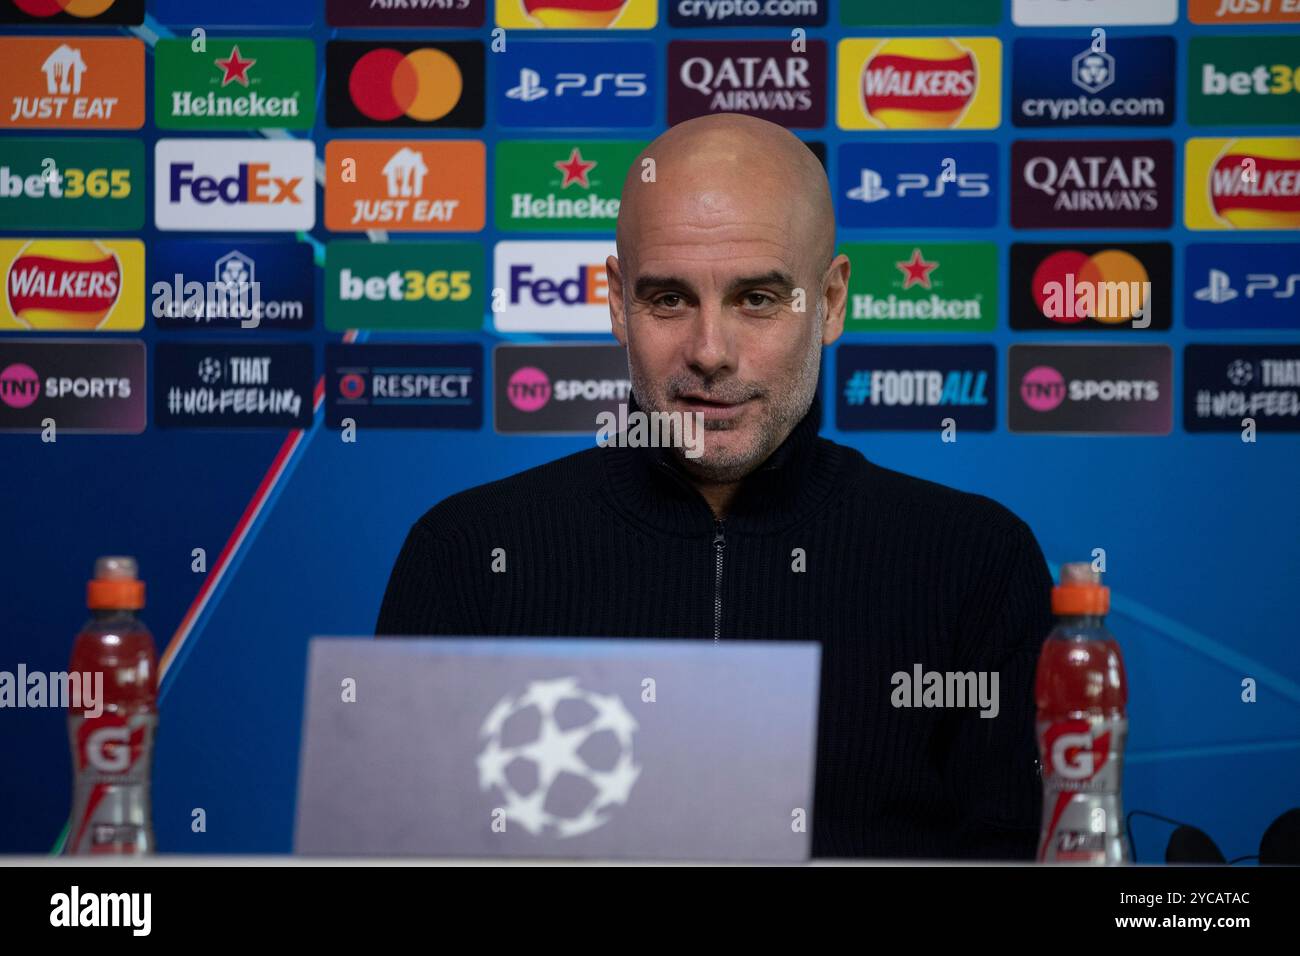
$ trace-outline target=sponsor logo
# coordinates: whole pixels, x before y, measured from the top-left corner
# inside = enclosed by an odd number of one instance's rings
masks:
[[[495,206],[497,228],[504,231],[612,231],[617,219],[623,181],[633,161],[646,144],[642,142],[594,141],[506,141],[497,143],[495,159],[496,179]]]
[[[837,427],[846,430],[880,430],[927,431],[945,428],[949,418],[961,429],[993,431],[996,420],[996,352],[992,345],[924,346],[883,346],[841,345],[836,353]]]
[[[850,143],[841,145],[839,157],[840,182],[836,198],[839,223],[846,228],[990,227],[996,225],[999,202],[997,192],[997,146],[990,143],[951,143],[911,142],[883,144]]]
[[[593,242],[501,242],[496,245],[494,261],[494,286],[506,292],[505,308],[493,314],[497,330],[504,332],[608,332],[610,328],[605,260],[616,252],[611,241]]]
[[[442,242],[411,242],[376,244],[365,241],[335,241],[327,246],[325,267],[326,325],[329,330],[370,329],[427,331],[478,331],[483,324],[486,278],[483,247],[480,243]]]
[[[849,26],[896,26],[994,24],[1001,22],[1004,0],[928,0],[923,4],[910,6],[901,4],[882,3],[878,0],[840,0],[840,23]]]
[[[205,52],[195,53],[188,38],[160,39],[155,46],[155,121],[160,128],[234,130],[268,128],[311,129],[315,122],[315,47],[311,40],[280,39],[220,38],[209,40]]]
[[[793,26],[824,26],[828,18],[828,0],[669,0],[668,6],[670,26],[677,27]]]
[[[1170,140],[1062,141],[1015,141],[1012,146],[1012,225],[1017,228],[1168,228],[1172,223],[1173,144]]]
[[[1187,325],[1192,328],[1265,328],[1288,329],[1300,328],[1300,245],[1274,244],[1193,244],[1187,246],[1186,259],[1187,290],[1185,309]]]
[[[803,52],[793,52],[789,43],[778,41],[671,41],[668,50],[668,120],[669,126],[691,118],[716,113],[745,113],[791,128],[814,128],[824,126],[826,114],[827,50],[824,40],[808,40]]]
[[[302,428],[311,426],[315,377],[313,350],[310,344],[259,344],[249,345],[201,344],[162,342],[155,345],[154,360],[155,423],[161,427],[278,428]]]
[[[86,230],[135,230],[143,227],[144,207],[142,194],[144,167],[143,144],[130,139],[8,138],[0,155],[0,220],[7,229],[27,229],[41,231]]]
[[[155,146],[155,224],[160,231],[277,231],[310,230],[315,224],[315,151],[310,141],[235,139],[161,139]]]
[[[47,25],[62,24],[94,25],[105,24],[138,25],[143,23],[145,0],[0,0],[0,23],[37,24]]]
[[[995,327],[997,314],[997,251],[993,243],[848,243],[840,249],[853,262],[845,331],[915,332],[989,331]]]
[[[497,124],[503,127],[562,127],[566,128],[647,127],[656,123],[654,88],[658,80],[657,55],[654,44],[647,41],[600,40],[515,40],[504,51],[494,56]]]
[[[1189,49],[1189,122],[1194,125],[1252,125],[1287,124],[1295,127],[1300,120],[1300,36],[1252,36],[1248,38],[1226,37],[1192,37]]]
[[[326,22],[332,26],[355,27],[392,27],[403,26],[426,27],[481,27],[485,21],[486,0],[326,0]]]
[[[501,345],[493,350],[495,392],[494,429],[500,433],[590,434],[600,415],[618,415],[620,403],[626,403],[632,392],[625,349],[619,345],[584,344],[580,345]]]
[[[376,126],[445,128],[481,128],[484,120],[484,46],[476,41],[434,43],[416,42],[387,42],[382,44],[334,40],[326,45],[327,81],[327,122],[334,127],[361,127]]]
[[[1188,432],[1241,432],[1244,418],[1253,419],[1259,431],[1300,432],[1300,345],[1235,345],[1187,345],[1184,352],[1184,426]]]
[[[1188,16],[1192,23],[1211,24],[1300,23],[1300,0],[1188,0]]]
[[[309,330],[314,324],[313,259],[309,244],[266,240],[240,240],[198,239],[194,240],[162,240],[152,244],[149,265],[150,310],[159,328],[180,330],[193,329],[265,328],[277,331]]]
[[[1168,346],[1012,345],[1009,352],[1008,424],[1011,432],[1168,435],[1172,428],[1172,353]]]
[[[1272,230],[1300,228],[1300,138],[1277,138],[1207,139],[1192,138],[1186,144],[1186,188],[1184,208],[1185,223],[1189,229],[1258,229]]]
[[[402,231],[479,231],[485,225],[485,147],[481,141],[421,140],[331,140],[326,144],[325,226],[332,231],[361,231],[371,229]]]
[[[326,344],[326,372],[327,426],[340,430],[350,419],[357,427],[455,429],[477,430],[482,425],[483,350],[479,344],[417,345]]]
[[[1012,328],[1042,330],[1169,329],[1171,321],[1172,248],[1168,243],[1102,244],[1015,244],[1011,248],[1011,286],[1013,293],[1010,322]]]
[[[964,37],[957,39],[928,37],[920,38],[851,38],[839,43],[838,124],[843,129],[995,129],[1000,123],[1001,41],[995,38]]]
[[[76,339],[43,340],[11,339],[0,340],[0,432],[41,432],[47,427],[46,420],[53,418],[58,434],[73,433],[139,434],[145,427],[145,346],[143,342]]]
[[[496,26],[517,29],[649,29],[657,24],[657,0],[496,0]]]
[[[310,27],[314,21],[317,4],[298,1],[268,3],[264,0],[149,0],[149,12],[154,19],[169,26],[219,24],[242,25],[255,25],[259,28],[290,26]]]
[[[1172,37],[1152,36],[1084,40],[1045,38],[1017,38],[1013,48],[1013,123],[1022,127],[1106,125],[1111,126],[1149,126],[1170,125],[1174,118],[1175,41]]]
[[[0,330],[21,330],[136,331],[143,327],[143,295],[144,247],[140,240],[46,239],[0,239],[0,270],[4,283],[3,298],[0,302]]]
[[[1172,24],[1177,20],[1178,0],[1012,0],[1012,20],[1018,26],[1093,26],[1155,24]]]
[[[103,129],[140,129],[144,120],[144,45],[137,39],[71,37],[0,37],[0,61],[5,62],[5,89],[0,128]]]

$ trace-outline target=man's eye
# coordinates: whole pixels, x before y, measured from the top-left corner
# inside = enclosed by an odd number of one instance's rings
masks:
[[[744,295],[745,304],[749,307],[754,308],[764,308],[773,305],[776,301],[774,297],[767,293],[761,292],[751,292]]]
[[[678,294],[672,293],[667,293],[654,300],[655,305],[670,309],[678,308],[681,304],[682,297]]]

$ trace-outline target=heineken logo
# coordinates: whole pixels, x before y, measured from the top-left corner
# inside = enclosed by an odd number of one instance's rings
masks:
[[[842,250],[853,262],[846,327],[849,331],[989,331],[995,326],[997,311],[997,260],[995,244],[987,243],[861,243],[845,245]]]
[[[189,39],[161,39],[156,46],[155,114],[161,128],[204,129],[312,128],[315,120],[315,50],[310,40],[224,39],[208,41],[204,51],[195,50]]]
[[[507,141],[497,145],[496,225],[502,230],[544,230],[603,231],[613,227],[618,216],[623,178],[645,143],[600,141],[566,142],[543,142]]]

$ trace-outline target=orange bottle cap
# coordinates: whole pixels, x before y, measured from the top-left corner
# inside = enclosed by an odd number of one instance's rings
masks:
[[[1051,602],[1053,614],[1060,616],[1104,616],[1109,611],[1109,588],[1101,584],[1100,572],[1094,571],[1088,562],[1062,564],[1060,584],[1052,588]]]
[[[134,558],[126,556],[108,556],[97,559],[95,566],[95,577],[87,583],[87,607],[93,610],[105,610],[120,609],[135,610],[145,607],[145,584],[137,578],[137,565]]]

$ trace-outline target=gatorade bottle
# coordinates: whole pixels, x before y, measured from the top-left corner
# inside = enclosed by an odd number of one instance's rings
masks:
[[[1044,793],[1038,861],[1094,864],[1121,864],[1128,861],[1121,801],[1122,762],[1127,731],[1125,674],[1118,644],[1103,622],[1109,607],[1109,591],[1088,563],[1063,564],[1059,586],[1052,590],[1052,606],[1058,622],[1043,644],[1036,675],[1037,729]]]
[[[68,718],[74,777],[73,808],[65,853],[71,854],[137,854],[154,852],[150,804],[150,780],[153,737],[157,722],[157,660],[152,635],[135,613],[144,606],[144,583],[137,578],[136,559],[129,557],[101,557],[96,561],[94,579],[87,584],[87,604],[93,614],[75,640],[69,670],[102,685],[102,695],[93,711],[83,707],[70,709]]]

